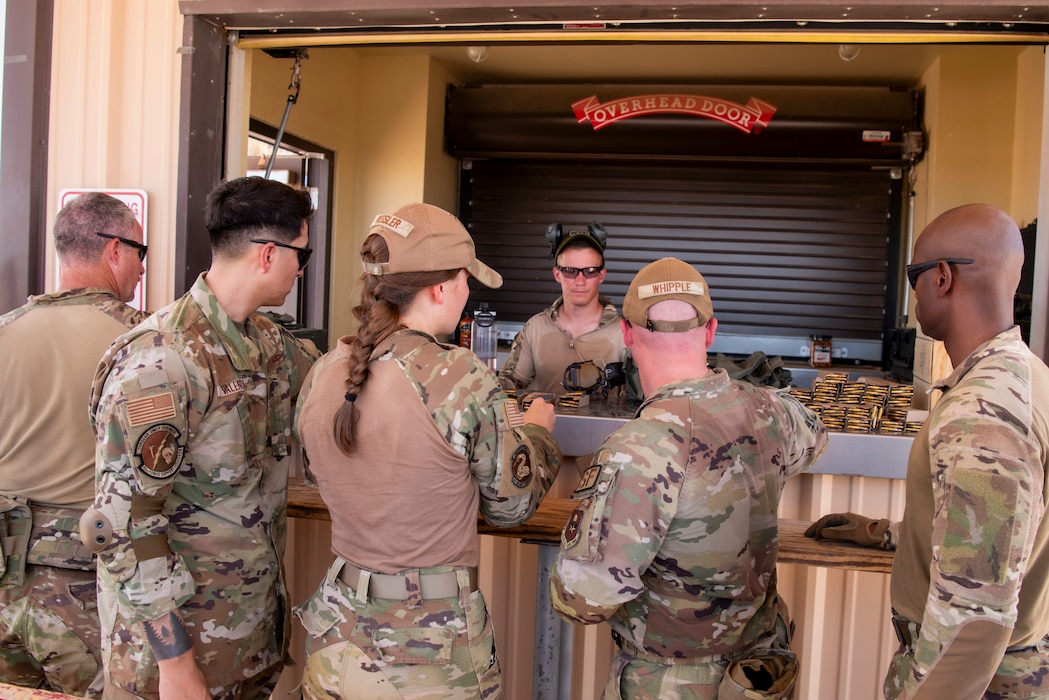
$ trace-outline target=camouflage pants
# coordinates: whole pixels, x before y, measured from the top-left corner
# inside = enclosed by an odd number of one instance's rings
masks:
[[[337,578],[343,562],[337,559],[313,596],[294,610],[307,632],[307,660],[303,671],[302,692],[305,699],[369,698],[375,700],[410,698],[435,698],[458,700],[498,700],[504,697],[501,685],[501,672],[495,649],[494,632],[482,594],[461,585],[459,598],[420,600],[414,608],[406,601],[370,598],[360,600],[352,588]],[[447,567],[427,570],[431,572],[450,571]]]
[[[271,698],[272,693],[278,682],[284,664],[280,664],[265,670],[249,679],[229,686],[221,686],[208,689],[213,700],[265,700]],[[156,700],[160,697],[158,693],[153,693],[141,695],[130,692],[112,684],[108,684],[105,689],[102,700]]]
[[[0,680],[16,685],[50,690],[93,698],[99,697],[102,689],[99,618],[97,613],[95,572],[34,565],[26,565],[23,585],[8,583],[0,585]]]
[[[612,661],[608,680],[603,693],[603,700],[717,700],[721,682],[729,665],[728,658],[704,663],[669,663],[665,660],[640,658],[619,648]],[[761,649],[776,649],[789,650],[792,626],[787,620],[789,616],[785,602],[781,602],[775,630],[753,647],[755,651]]]
[[[1049,642],[1043,638],[1035,647],[1026,650],[1006,653],[983,696],[984,700],[1049,700]],[[896,700],[901,691],[902,679],[910,676],[913,663],[913,654],[911,649],[901,645],[894,655],[884,683],[883,690],[886,700]]]
[[[609,678],[603,693],[604,700],[716,700],[720,683],[729,662],[725,661],[702,664],[660,664],[639,659],[619,650],[612,661]]]

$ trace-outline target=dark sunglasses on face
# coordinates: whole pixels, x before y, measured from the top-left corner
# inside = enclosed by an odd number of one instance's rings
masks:
[[[129,246],[137,250],[139,260],[143,261],[147,254],[148,246],[138,242],[119,236],[101,232],[96,232],[96,235],[104,238],[116,240]]]
[[[570,279],[575,279],[581,272],[585,278],[590,279],[597,277],[604,268],[601,266],[594,266],[581,268],[561,266],[558,264],[557,268],[561,274]]]
[[[906,266],[906,273],[909,284],[912,289],[916,289],[916,284],[919,276],[922,272],[936,267],[941,262],[958,265],[974,264],[975,260],[970,258],[941,258]]]
[[[286,243],[269,239],[251,239],[251,243],[264,244],[272,244],[276,246],[293,250],[297,252],[298,260],[298,267],[300,271],[307,265],[312,255],[313,250],[310,248],[299,247]]]

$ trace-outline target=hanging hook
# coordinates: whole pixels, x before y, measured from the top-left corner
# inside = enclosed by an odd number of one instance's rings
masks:
[[[273,146],[273,150],[266,168],[265,178],[269,179],[291,110],[292,105],[297,103],[301,87],[301,74],[302,60],[309,57],[306,49],[297,49],[294,53],[294,63],[291,70],[291,77],[288,88],[289,91],[282,120]]]
[[[302,49],[302,52],[296,55],[292,69],[292,73],[288,89],[293,92],[290,93],[287,100],[293,104],[297,102],[301,85],[301,72],[302,60],[306,55],[306,51]]]

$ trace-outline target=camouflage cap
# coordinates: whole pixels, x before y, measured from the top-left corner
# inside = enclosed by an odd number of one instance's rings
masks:
[[[480,282],[491,289],[502,286],[502,276],[477,259],[474,244],[469,233],[455,216],[437,207],[422,203],[410,203],[400,207],[392,213],[379,215],[372,222],[368,233],[382,235],[389,249],[389,262],[375,263],[362,262],[365,272],[374,275],[465,269]]]
[[[649,264],[642,268],[633,279],[624,300],[622,310],[624,318],[632,324],[657,332],[682,332],[705,325],[713,315],[713,309],[707,285],[702,275],[690,265],[678,259],[667,257]],[[648,315],[650,307],[657,303],[670,300],[685,301],[697,311],[697,318],[677,321],[649,320]]]

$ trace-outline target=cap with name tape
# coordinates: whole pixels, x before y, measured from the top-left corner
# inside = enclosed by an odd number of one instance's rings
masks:
[[[632,324],[657,332],[682,332],[705,325],[713,315],[713,308],[707,285],[702,275],[690,265],[678,259],[667,257],[646,265],[635,276],[624,299],[622,310],[624,318]],[[670,300],[682,301],[691,305],[697,312],[696,318],[675,321],[649,320],[649,309],[655,304]]]
[[[378,234],[386,241],[389,252],[389,261],[381,263],[362,262],[365,273],[375,275],[465,269],[480,282],[491,289],[502,286],[502,276],[477,259],[473,241],[469,233],[455,216],[435,206],[422,203],[410,203],[400,207],[393,212],[375,217],[369,229],[369,234]]]

